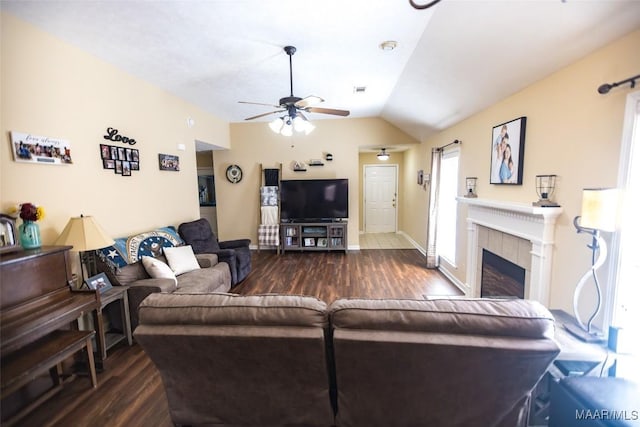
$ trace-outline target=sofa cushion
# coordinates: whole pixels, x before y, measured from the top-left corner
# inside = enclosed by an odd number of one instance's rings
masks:
[[[155,258],[147,256],[142,256],[142,263],[146,271],[151,278],[163,278],[172,279],[177,287],[177,279],[175,274],[169,266],[163,262]]]
[[[134,282],[141,280],[147,279],[150,277],[143,265],[141,261],[135,263],[115,268],[115,270],[107,270],[112,271],[114,276],[116,280],[116,284],[126,286],[130,285]]]
[[[167,259],[169,267],[177,276],[191,271],[200,269],[200,266],[194,254],[191,246],[187,244],[187,246],[171,247],[164,248],[164,254]]]
[[[195,254],[195,256],[201,268],[207,268],[215,266],[219,262],[218,255],[214,254]]]
[[[225,292],[229,291],[231,284],[231,275],[227,263],[219,263],[212,267],[194,270],[184,274],[177,276],[178,283],[176,293],[202,293]]]
[[[545,307],[538,302],[526,300],[455,299],[423,300],[395,300],[341,299],[334,302],[329,308],[332,324],[335,328],[378,330],[496,336],[514,336],[532,338],[554,338],[554,319]]]
[[[143,301],[139,309],[140,323],[151,324],[181,324],[267,326],[297,326],[328,327],[327,305],[322,301],[313,297],[285,295],[266,295],[244,296],[222,293],[202,295],[195,295],[175,293],[171,294],[152,294]]]

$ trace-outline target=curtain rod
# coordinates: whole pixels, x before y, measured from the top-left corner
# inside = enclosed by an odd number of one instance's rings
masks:
[[[636,79],[640,79],[640,75],[636,75],[636,76],[628,78],[628,79],[617,82],[612,84],[606,83],[598,87],[598,93],[603,94],[607,94],[611,89],[623,84],[628,83],[630,83],[630,87],[633,88],[635,87],[635,81]]]
[[[452,142],[443,146],[439,147],[436,147],[437,152],[438,151],[441,151],[447,147],[451,145],[457,144],[461,144],[461,141],[457,139]]]

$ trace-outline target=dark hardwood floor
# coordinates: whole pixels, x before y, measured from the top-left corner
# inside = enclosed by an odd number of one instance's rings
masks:
[[[451,282],[438,271],[425,269],[424,256],[414,249],[399,249],[395,250],[367,250],[344,252],[288,252],[282,255],[271,252],[254,253],[252,261],[253,268],[251,274],[232,291],[243,294],[278,293],[308,295],[314,296],[329,304],[339,298],[357,297],[380,298],[410,298],[421,299],[425,295],[459,295],[463,294]]]
[[[335,252],[313,252],[277,254],[273,251],[253,252],[252,273],[233,292],[243,294],[278,293],[311,295],[330,303],[338,298],[346,297],[423,299],[423,295],[462,295],[440,272],[424,268],[424,257],[417,250],[405,249],[391,250],[364,250],[345,253]],[[95,390],[90,388],[87,378],[81,377],[69,383],[61,392],[32,412],[20,422],[19,426],[144,426],[163,427],[172,425],[162,382],[157,370],[139,346],[135,343],[131,347],[121,344],[110,351],[104,371],[98,374],[98,386]]]

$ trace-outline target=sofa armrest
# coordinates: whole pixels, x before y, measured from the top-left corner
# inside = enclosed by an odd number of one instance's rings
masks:
[[[130,318],[132,332],[138,326],[138,308],[142,301],[148,296],[154,293],[170,293],[176,290],[176,284],[173,279],[161,278],[151,278],[147,279],[143,279],[132,282],[128,288],[128,294]]]
[[[221,249],[233,249],[243,247],[249,247],[251,240],[249,239],[238,239],[236,240],[224,241],[218,242]]]
[[[150,278],[148,279],[143,279],[135,281],[128,285],[130,289],[147,289],[151,292],[171,292],[175,291],[177,286],[175,281],[173,279],[163,278]]]
[[[219,260],[218,259],[218,255],[216,254],[204,253],[202,254],[195,254],[197,260],[201,268],[209,268],[213,267],[218,264]]]
[[[236,255],[234,250],[232,249],[221,249],[215,252],[218,258],[218,262],[227,262],[228,265],[229,263],[230,268],[235,268],[236,262]]]

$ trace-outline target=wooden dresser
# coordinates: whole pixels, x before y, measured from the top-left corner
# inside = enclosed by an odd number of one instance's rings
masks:
[[[37,377],[49,372],[54,386],[6,420],[4,410],[2,425],[14,423],[35,406],[54,394],[63,386],[62,362],[80,350],[87,349],[86,354],[92,386],[97,386],[94,363],[92,341],[95,331],[78,331],[76,319],[91,311],[96,322],[100,321],[98,310],[99,304],[96,292],[74,291],[69,284],[72,278],[69,260],[69,246],[50,246],[37,249],[0,254],[0,342],[2,399],[7,397]]]

